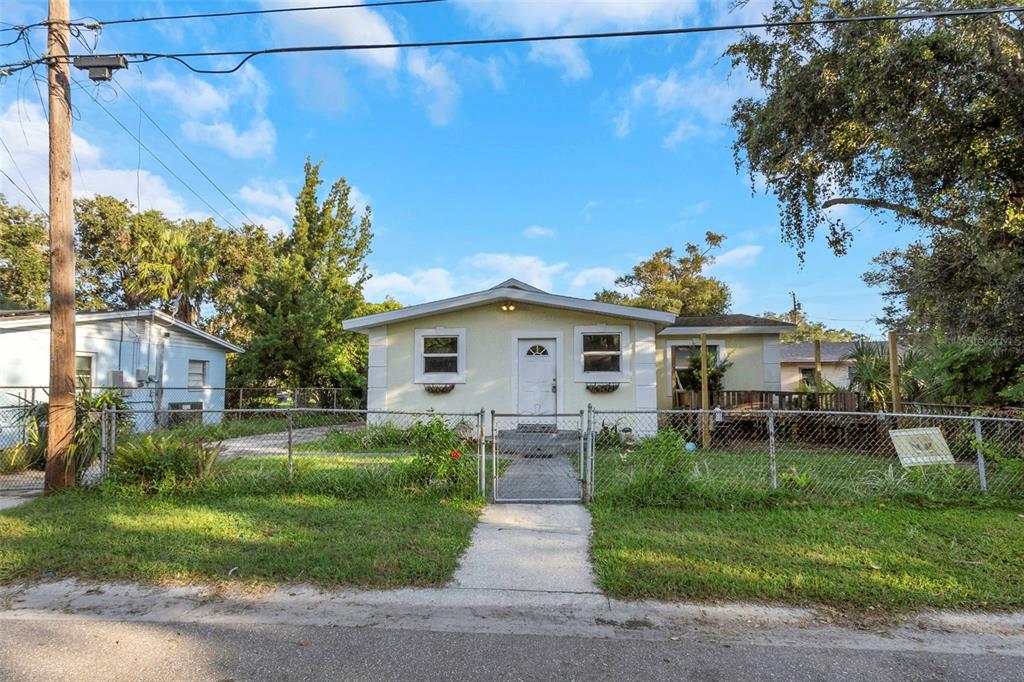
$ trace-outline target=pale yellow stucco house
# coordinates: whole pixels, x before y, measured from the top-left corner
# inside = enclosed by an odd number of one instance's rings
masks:
[[[576,413],[591,404],[601,410],[642,411],[671,408],[673,397],[672,367],[682,367],[704,333],[711,351],[729,357],[733,364],[724,379],[725,390],[781,390],[779,334],[795,331],[795,326],[749,315],[728,315],[688,318],[664,312],[552,294],[512,278],[487,290],[349,320],[344,323],[345,329],[365,334],[369,337],[368,409],[372,410],[468,413],[483,410],[523,414]]]

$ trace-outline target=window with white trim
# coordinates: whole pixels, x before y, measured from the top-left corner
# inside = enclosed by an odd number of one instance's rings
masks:
[[[93,356],[90,354],[81,354],[75,356],[75,384],[77,390],[90,391],[93,385]]]
[[[188,371],[187,384],[188,388],[193,389],[203,388],[207,386],[208,372],[208,361],[190,359],[188,362]]]
[[[416,383],[463,383],[465,379],[465,329],[434,328],[415,331],[416,350],[414,379]]]
[[[575,377],[577,382],[614,382],[619,383],[629,381],[629,369],[630,349],[629,328],[625,326],[596,325],[575,328],[575,343],[577,359]]]

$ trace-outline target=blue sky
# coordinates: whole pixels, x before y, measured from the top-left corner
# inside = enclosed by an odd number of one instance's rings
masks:
[[[713,272],[733,287],[735,313],[787,310],[794,290],[812,318],[872,334],[882,299],[859,280],[874,254],[912,239],[913,234],[850,209],[842,217],[859,230],[848,255],[837,259],[820,241],[812,245],[802,268],[793,248],[780,242],[776,202],[762,193],[753,194],[748,177],[734,168],[728,117],[733,100],[759,91],[719,56],[735,34],[571,43],[262,57],[230,76],[198,76],[171,62],[151,62],[118,74],[116,79],[249,216],[275,230],[287,229],[305,156],[323,160],[326,179],[344,175],[356,189],[357,200],[373,207],[376,236],[367,295],[378,300],[387,294],[406,304],[471,291],[515,276],[552,291],[588,297],[657,249],[699,240],[707,229],[728,236]],[[378,42],[627,29],[757,20],[766,5],[755,1],[735,13],[719,2],[499,2],[451,0],[446,3],[390,9],[357,9],[107,27],[98,38],[98,51],[187,51],[353,42]],[[88,92],[75,89],[75,194],[111,193],[176,216],[209,216],[209,209],[145,151],[132,140],[89,98],[95,96],[171,168],[232,223],[243,218],[206,182],[116,87],[87,85]],[[26,73],[6,80],[0,89],[0,133],[10,147],[24,180],[45,203],[46,127],[35,85]],[[146,2],[73,2],[72,15],[102,19],[262,6],[258,3]],[[5,0],[0,20],[13,23],[43,19],[46,3]],[[0,188],[12,201],[29,202],[6,183]],[[4,61],[24,58],[21,47],[3,50]],[[267,0],[265,7],[325,3]],[[34,46],[43,49],[43,33],[37,30]],[[14,167],[5,152],[0,165]]]

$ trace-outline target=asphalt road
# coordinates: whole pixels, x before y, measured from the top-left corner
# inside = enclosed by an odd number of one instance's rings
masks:
[[[539,635],[476,634],[322,626],[113,622],[59,616],[55,619],[5,620],[0,628],[0,680],[88,679],[93,680],[370,680],[625,680],[873,680],[937,680],[1020,681],[1024,675],[1020,656],[730,644],[685,639],[656,641]]]

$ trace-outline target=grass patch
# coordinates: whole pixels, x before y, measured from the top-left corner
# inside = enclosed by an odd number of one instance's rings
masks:
[[[349,585],[375,588],[441,585],[450,578],[465,547],[482,503],[477,500],[446,500],[429,496],[364,500],[348,500],[317,493],[146,495],[126,489],[109,488],[41,498],[0,515],[0,582],[41,578],[50,570],[59,578],[68,577],[103,580],[122,579],[145,582],[220,582],[231,580],[259,583],[303,581],[326,586]],[[229,579],[228,572],[237,565],[237,572]]]
[[[977,469],[973,461],[953,466],[931,466],[906,469],[894,458],[831,450],[796,450],[780,448],[776,455],[777,489],[772,489],[770,459],[767,449],[718,449],[685,451],[683,447],[661,448],[658,441],[649,446],[642,443],[636,448],[602,448],[595,453],[595,492],[601,499],[629,505],[650,506],[691,506],[698,501],[709,507],[762,505],[766,502],[805,500],[835,501],[902,500],[910,502],[967,500],[979,498],[980,486]],[[993,463],[988,466],[989,496],[1012,500],[1024,495],[1024,476],[1012,468]]]
[[[600,587],[614,597],[674,600],[735,600],[780,601],[797,605],[824,604],[838,607],[898,611],[931,607],[978,609],[1021,609],[1024,603],[1024,506],[1001,508],[918,508],[896,505],[749,509],[744,510],[632,508],[596,503],[592,507],[594,531],[591,550]]]

